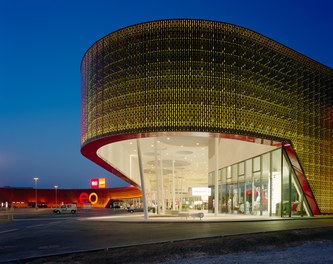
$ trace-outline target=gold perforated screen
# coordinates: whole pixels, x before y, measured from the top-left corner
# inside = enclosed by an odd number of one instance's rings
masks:
[[[246,135],[292,143],[309,182],[322,213],[333,213],[333,145],[332,141],[333,115],[333,75],[332,70],[280,44],[252,31],[236,26],[219,22],[196,20],[166,20],[140,24],[119,30],[97,41],[85,54],[81,64],[82,82],[82,109],[81,140],[82,146],[97,139],[127,134],[168,131],[195,131]]]

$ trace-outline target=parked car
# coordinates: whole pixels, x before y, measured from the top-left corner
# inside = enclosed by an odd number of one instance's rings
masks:
[[[138,212],[142,212],[145,210],[143,208],[139,208],[129,207],[127,211],[131,213]]]
[[[62,205],[60,206],[62,207],[56,208],[52,211],[57,214],[64,213],[69,213],[73,214],[76,213],[77,209],[76,204],[66,204]]]
[[[130,207],[126,210],[131,213],[138,212],[144,212],[144,208],[140,208]],[[153,207],[148,207],[148,212],[152,212],[155,213],[155,208]]]

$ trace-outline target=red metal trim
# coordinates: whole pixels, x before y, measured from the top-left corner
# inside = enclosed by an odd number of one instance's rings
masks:
[[[111,136],[99,139],[94,140],[82,146],[81,151],[82,155],[94,162],[108,171],[114,174],[125,181],[139,188],[141,187],[125,175],[113,167],[108,163],[99,157],[97,154],[98,149],[108,144],[120,141],[139,138],[153,137],[166,136],[180,135],[184,136],[195,135],[199,135],[195,132],[152,132],[150,133],[126,134],[125,135]],[[258,138],[233,134],[221,134],[203,133],[199,133],[199,134],[209,136],[238,140],[250,142],[275,146],[282,146],[284,143],[268,140],[263,140]]]
[[[139,188],[138,184],[128,178],[122,173],[113,167],[108,163],[102,159],[97,155],[97,150],[101,147],[110,143],[114,142],[116,142],[111,139],[113,138],[105,138],[103,139],[97,140],[85,145],[81,148],[81,151],[82,155],[89,159],[103,168],[119,177],[130,184]]]
[[[304,172],[298,159],[297,155],[295,151],[290,144],[287,144],[283,146],[288,156],[295,173],[298,180],[305,195],[305,199],[306,199],[309,205],[313,215],[320,215],[320,211],[316,201],[309,184],[307,180]]]

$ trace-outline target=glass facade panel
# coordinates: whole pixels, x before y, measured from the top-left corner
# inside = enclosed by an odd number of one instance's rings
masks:
[[[260,156],[253,159],[253,172],[259,171],[260,169]]]
[[[231,167],[232,166],[228,166],[227,169],[227,183],[230,184],[232,180]]]
[[[238,164],[238,175],[241,176],[245,174],[245,162],[242,162]]]
[[[282,211],[282,216],[286,216],[285,217],[291,216],[291,173],[289,165],[287,161],[283,155],[282,164]]]
[[[243,180],[238,183],[238,195],[239,193],[238,200],[238,213],[240,214],[244,214],[245,212],[245,205],[244,203],[245,199],[244,201],[245,193],[245,184],[244,180]]]
[[[272,207],[271,214],[274,216],[281,216],[281,207],[279,206],[281,202],[281,173],[281,149],[276,149],[278,150],[272,151],[272,169],[271,167],[272,173],[272,180],[270,194],[271,192],[271,209]]]
[[[294,172],[292,172],[291,185],[291,216],[299,216],[303,215],[302,204],[301,205],[302,198],[302,194],[300,191],[299,186],[296,181],[295,179],[296,179]]]
[[[214,208],[215,204],[214,202],[215,198],[215,170],[214,172],[210,172],[208,176],[208,188],[212,189],[211,190],[211,194],[212,195],[208,196],[208,212],[214,212]]]
[[[220,188],[221,188],[221,199],[220,197],[221,203],[221,213],[226,213],[228,212],[228,208],[227,204],[228,200],[227,183],[227,168],[224,168],[221,170],[222,174],[222,184]]]
[[[290,188],[290,193],[289,197],[290,201],[289,206],[290,204],[290,212],[288,216],[290,215],[294,217],[306,215],[309,215],[309,206],[305,199],[304,198],[305,194],[303,192],[299,182],[295,174],[294,170],[291,170],[291,164],[286,153],[285,154],[284,158],[284,162],[288,162],[290,174],[290,180],[289,178]]]
[[[228,208],[228,210],[227,212],[231,214],[236,213],[237,213],[236,209],[237,203],[237,185],[235,184],[228,184],[227,186],[228,194],[227,198],[228,200],[227,204]]]
[[[221,191],[221,208],[219,212],[225,213],[264,216],[280,216],[285,217],[309,215],[309,208],[306,203],[296,176],[290,164],[289,160],[284,157],[280,148],[258,156],[221,169],[221,182],[219,187]],[[238,173],[238,178],[234,177]]]
[[[271,153],[267,153],[263,155],[262,156],[262,165],[261,184],[261,193],[262,211],[262,215],[269,215],[269,211],[270,191],[269,193],[270,187],[270,170],[271,166],[270,161],[271,161],[270,157]]]
[[[237,164],[233,164],[235,165],[232,165],[232,183],[237,183],[238,179],[238,168]]]
[[[248,181],[248,179],[252,180],[252,161],[253,160],[249,159],[245,161],[245,177]]]
[[[253,205],[252,200],[253,193],[252,192],[252,179],[251,177],[250,181],[246,181],[245,186],[245,214],[249,215],[252,214],[253,210],[252,205]]]
[[[222,208],[223,204],[223,198],[222,181],[222,170],[221,168],[218,172],[218,193],[219,191],[218,196],[219,203],[218,201],[218,207],[217,212],[220,213],[221,213]],[[214,211],[215,213],[215,210]]]
[[[253,175],[253,181],[252,194],[253,192],[252,199],[253,209],[252,211],[254,215],[261,215],[262,206],[261,191],[261,178],[260,180],[261,173],[259,172],[254,172]]]

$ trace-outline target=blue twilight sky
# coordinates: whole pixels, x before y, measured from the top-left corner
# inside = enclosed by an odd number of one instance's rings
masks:
[[[33,177],[39,177],[39,188],[50,188],[57,184],[62,188],[89,188],[89,179],[93,177],[107,177],[107,187],[119,187],[127,184],[83,157],[80,153],[80,62],[86,50],[97,40],[113,31],[137,23],[154,20],[172,18],[193,18],[215,20],[239,25],[251,29],[283,44],[332,68],[333,64],[333,1],[327,0],[191,0],[140,1],[87,0],[0,0],[0,186],[29,187],[34,186]]]

